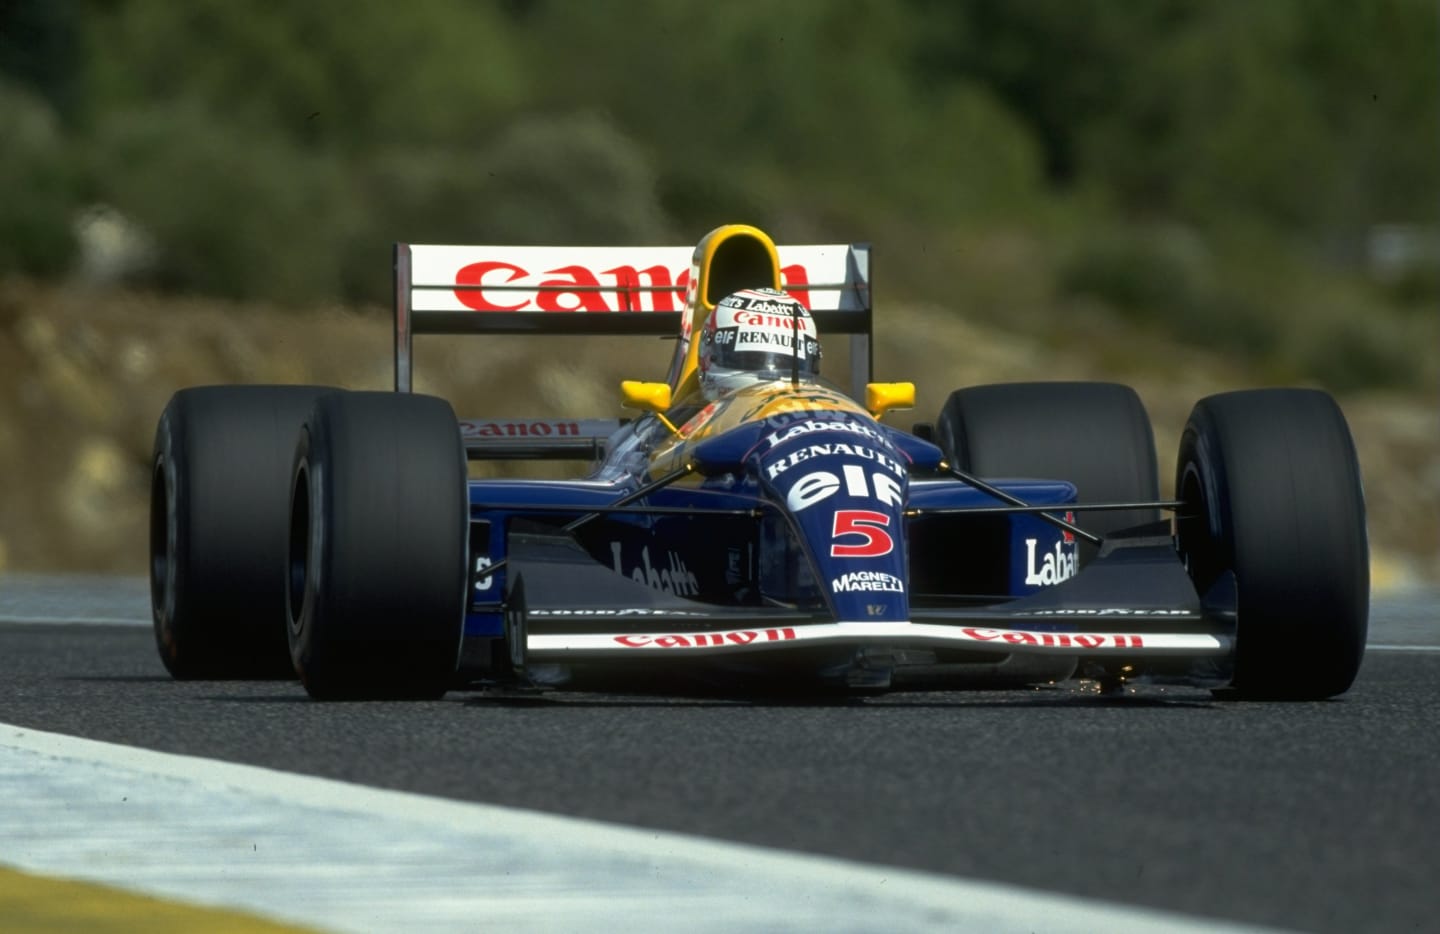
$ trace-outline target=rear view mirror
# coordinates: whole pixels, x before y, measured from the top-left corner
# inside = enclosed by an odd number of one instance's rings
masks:
[[[667,383],[626,380],[621,383],[623,407],[658,413],[663,413],[671,407],[672,401],[671,387]]]
[[[866,387],[866,408],[876,419],[880,418],[888,411],[914,408],[915,402],[915,385],[911,382],[895,382],[893,383],[868,383]]]

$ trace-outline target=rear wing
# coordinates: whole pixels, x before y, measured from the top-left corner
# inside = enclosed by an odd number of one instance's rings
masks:
[[[693,247],[587,247],[430,245],[397,243],[394,248],[395,391],[411,392],[413,383],[413,337],[420,334],[513,334],[680,335],[690,293],[700,272],[692,262]],[[851,380],[854,394],[861,399],[872,372],[872,315],[869,244],[779,246],[783,285],[809,308],[821,333],[851,335]]]

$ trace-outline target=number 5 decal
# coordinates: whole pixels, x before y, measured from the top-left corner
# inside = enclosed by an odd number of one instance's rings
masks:
[[[876,511],[848,509],[836,511],[834,515],[833,536],[837,540],[844,536],[856,536],[863,539],[863,543],[852,542],[844,544],[832,543],[831,557],[876,557],[888,554],[894,549],[893,537],[884,529],[890,524],[890,515]]]

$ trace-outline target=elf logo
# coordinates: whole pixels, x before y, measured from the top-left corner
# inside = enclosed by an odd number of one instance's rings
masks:
[[[868,482],[864,466],[857,464],[842,464],[840,477],[828,470],[813,471],[800,478],[790,489],[786,497],[786,504],[792,513],[798,513],[840,492],[843,485],[846,495],[858,498],[872,498],[887,506],[898,507],[904,503],[904,486],[902,482],[881,471],[872,471]]]

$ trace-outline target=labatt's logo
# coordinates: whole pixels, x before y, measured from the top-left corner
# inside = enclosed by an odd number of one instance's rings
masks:
[[[676,276],[663,264],[642,268],[624,265],[597,271],[582,265],[567,265],[534,273],[514,263],[495,260],[466,264],[454,274],[454,295],[463,306],[478,311],[619,312],[645,311],[672,312],[680,310],[678,299],[688,291],[692,281],[692,268],[684,268]],[[807,309],[810,305],[808,271],[799,263],[781,267],[784,288],[795,288],[795,296]]]
[[[767,450],[798,437],[817,432],[844,432],[866,437],[876,444],[889,447],[889,443],[882,432],[850,420],[827,420],[812,418],[805,421],[780,427],[763,439],[767,446]]]
[[[673,552],[666,552],[668,568],[657,568],[651,565],[648,546],[641,549],[640,565],[627,571],[622,565],[620,542],[611,542],[611,549],[614,571],[641,584],[663,592],[684,596],[694,595],[699,593],[698,579]]]
[[[1069,555],[1065,551],[1063,542],[1056,541],[1053,552],[1046,552],[1038,564],[1036,552],[1038,540],[1029,537],[1026,541],[1027,561],[1027,574],[1023,583],[1030,585],[1052,585],[1071,578],[1077,571],[1078,560],[1072,544]]]

